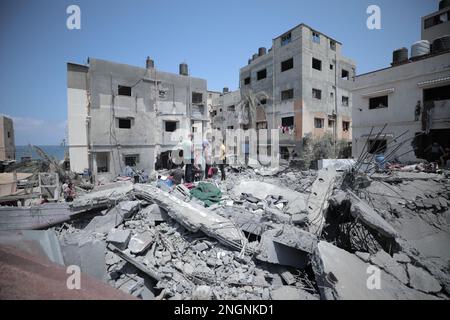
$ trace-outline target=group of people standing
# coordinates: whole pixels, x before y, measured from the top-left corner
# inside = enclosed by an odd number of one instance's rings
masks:
[[[218,161],[213,161],[212,148],[210,141],[207,138],[202,141],[202,152],[195,151],[193,140],[193,135],[191,132],[182,144],[184,164],[185,164],[185,175],[184,180],[188,183],[195,181],[196,177],[205,178],[211,177],[217,173],[217,168],[213,165],[218,162],[219,168],[221,172],[221,179],[223,182],[226,178],[225,173],[226,151],[226,148],[223,142],[221,142]]]

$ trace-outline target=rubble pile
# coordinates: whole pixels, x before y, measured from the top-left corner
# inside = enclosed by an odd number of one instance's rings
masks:
[[[145,183],[118,182],[101,186],[75,199],[71,206],[73,214],[70,220],[46,230],[54,231],[58,240],[54,247],[60,250],[64,265],[78,265],[83,272],[135,297],[148,300],[159,299],[242,299],[246,300],[291,299],[448,299],[450,295],[450,251],[450,183],[448,171],[441,174],[393,171],[368,175],[351,169],[342,172],[330,167],[317,171],[301,171],[290,167],[282,170],[238,169],[229,168],[226,181],[208,180],[188,186],[184,185],[160,188],[157,181]]]

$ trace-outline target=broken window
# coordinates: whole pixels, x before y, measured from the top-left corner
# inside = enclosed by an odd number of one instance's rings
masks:
[[[261,80],[266,78],[267,76],[267,71],[268,70],[264,69],[257,72],[257,80]]]
[[[333,64],[330,64],[329,68],[330,66],[330,70],[333,70],[334,67]]]
[[[346,121],[343,121],[342,124],[343,130],[344,132],[349,131],[350,127],[350,122]]]
[[[244,80],[244,85],[249,85],[251,82],[251,78],[250,77],[246,77]]]
[[[372,98],[369,98],[369,109],[387,108],[388,106],[388,97],[387,95],[385,96],[376,97]]]
[[[321,100],[321,90],[313,88],[312,90],[312,94],[313,98]]]
[[[289,90],[285,90],[281,92],[281,99],[282,101],[287,100],[293,99],[294,95],[294,90],[292,89],[287,89]]]
[[[286,34],[282,36],[281,37],[281,46],[283,46],[291,42],[291,34],[290,32]]]
[[[135,167],[139,161],[139,155],[125,155],[124,158],[124,162],[126,166]]]
[[[282,127],[293,127],[294,125],[294,118],[293,116],[291,117],[285,117],[281,119],[281,123]]]
[[[387,146],[387,140],[385,139],[378,139],[376,140],[369,140],[369,144],[368,146],[370,155],[371,154],[383,154],[386,152]]]
[[[293,58],[291,58],[285,61],[281,62],[281,72],[283,72],[293,68],[294,64],[293,63]]]
[[[322,61],[314,58],[312,58],[312,68],[320,71],[322,70]]]
[[[230,112],[235,112],[235,105],[230,105],[232,106],[228,106],[227,110]]]
[[[349,80],[349,71],[344,69],[342,69],[341,74],[341,78],[344,79]]]
[[[312,41],[316,43],[320,43],[320,37],[319,33],[313,31],[312,34]]]
[[[334,51],[336,51],[336,42],[332,40],[330,40],[330,49]]]
[[[423,97],[424,101],[435,101],[446,100],[450,100],[450,85],[446,85],[448,86],[444,86],[427,89],[423,90]]]
[[[324,126],[324,119],[322,118],[314,118],[314,124],[315,128],[323,128]]]
[[[268,99],[264,98],[260,100],[260,104],[262,105],[266,105],[267,104],[267,100]]]
[[[176,121],[165,121],[165,132],[175,132],[177,128],[178,124],[178,122]]]
[[[342,105],[345,106],[349,106],[349,97],[345,96],[342,96]]]
[[[192,103],[202,103],[203,101],[203,94],[201,93],[196,92],[192,92]]]
[[[119,85],[118,88],[118,95],[125,96],[131,96],[131,87]]]
[[[122,129],[131,129],[132,123],[132,119],[128,118],[118,118],[118,127]]]

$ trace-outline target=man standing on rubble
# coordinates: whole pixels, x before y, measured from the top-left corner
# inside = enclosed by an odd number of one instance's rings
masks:
[[[193,175],[192,170],[193,166],[194,154],[193,141],[192,143],[193,138],[193,134],[189,133],[187,139],[183,141],[183,155],[185,166],[185,182],[190,184],[193,180]]]
[[[223,141],[222,140],[220,147],[219,167],[221,171],[221,181],[223,181],[226,179],[225,175],[225,171],[226,153],[226,148]]]

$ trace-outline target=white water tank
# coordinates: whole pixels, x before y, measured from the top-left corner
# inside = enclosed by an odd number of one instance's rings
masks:
[[[430,53],[430,45],[429,41],[425,40],[421,40],[416,42],[411,46],[411,58],[419,57]]]

